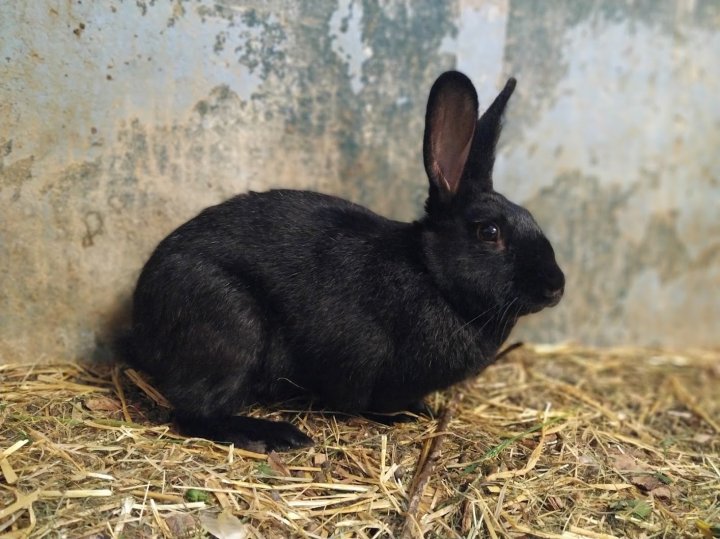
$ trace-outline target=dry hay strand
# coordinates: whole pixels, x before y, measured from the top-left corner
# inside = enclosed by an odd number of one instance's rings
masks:
[[[45,537],[212,537],[264,538],[285,537],[470,537],[610,538],[707,537],[720,536],[720,352],[703,351],[666,352],[643,349],[594,349],[537,346],[517,349],[469,383],[430,396],[429,403],[438,416],[388,426],[360,418],[297,410],[252,409],[251,415],[291,420],[313,436],[315,448],[283,454],[262,455],[202,440],[182,438],[174,433],[163,398],[141,375],[118,368],[73,364],[0,366],[0,537]]]

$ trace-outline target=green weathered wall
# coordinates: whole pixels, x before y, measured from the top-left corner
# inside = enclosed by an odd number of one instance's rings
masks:
[[[600,344],[719,345],[720,290],[720,157],[720,6],[717,2],[475,1],[436,2],[306,1],[20,2],[0,1],[0,361],[27,361],[107,355],[107,333],[125,317],[133,283],[145,258],[164,235],[204,207],[242,191],[279,186],[307,188],[343,195],[392,217],[411,219],[418,214],[427,188],[420,154],[425,102],[431,82],[444,70],[455,66],[473,77],[485,105],[508,74],[519,78],[519,88],[511,103],[496,171],[496,188],[532,209],[554,243],[569,280],[563,304],[528,321],[516,335],[543,341],[571,340]]]

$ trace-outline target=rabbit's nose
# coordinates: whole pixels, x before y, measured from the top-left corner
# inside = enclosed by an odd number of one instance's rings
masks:
[[[565,287],[561,286],[560,288],[550,288],[546,290],[545,291],[545,297],[549,299],[560,299],[565,291]]]
[[[542,294],[552,307],[560,301],[564,293],[565,279],[563,272],[559,268],[555,267],[553,270],[546,273],[546,284]]]
[[[555,305],[559,302],[562,297],[564,293],[564,285],[559,288],[555,288],[545,289],[544,294],[545,298],[549,301],[551,306]]]

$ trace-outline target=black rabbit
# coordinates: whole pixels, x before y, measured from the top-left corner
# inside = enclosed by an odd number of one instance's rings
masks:
[[[446,72],[435,82],[428,100],[424,141],[424,163],[431,184],[423,218],[411,224],[389,220],[346,200],[308,191],[278,190],[240,195],[206,210],[173,232],[159,244],[141,273],[134,296],[133,326],[120,344],[128,363],[152,375],[173,405],[181,432],[258,450],[287,449],[312,444],[311,439],[290,424],[233,415],[243,407],[258,402],[268,403],[307,394],[331,409],[350,412],[394,412],[420,406],[425,395],[475,375],[491,363],[519,317],[558,303],[564,291],[564,276],[555,260],[554,251],[529,212],[493,191],[492,170],[503,111],[516,83],[512,78],[479,120],[477,94],[469,78],[458,72]]]

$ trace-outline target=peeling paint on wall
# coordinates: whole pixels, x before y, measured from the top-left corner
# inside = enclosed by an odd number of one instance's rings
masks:
[[[281,186],[313,189],[343,195],[394,218],[410,219],[417,216],[427,191],[420,152],[427,91],[436,75],[457,66],[476,81],[482,104],[487,104],[507,75],[517,76],[520,85],[510,107],[496,172],[497,189],[529,207],[553,240],[568,277],[568,293],[561,306],[526,322],[518,335],[544,341],[568,339],[600,344],[617,343],[718,345],[720,250],[719,190],[720,84],[720,7],[714,2],[617,2],[605,5],[587,0],[548,4],[519,0],[457,0],[453,2],[341,0],[337,2],[246,1],[13,3],[0,1],[0,275],[0,361],[26,361],[108,355],[108,332],[125,317],[132,285],[146,256],[164,235],[204,207],[242,191]]]

